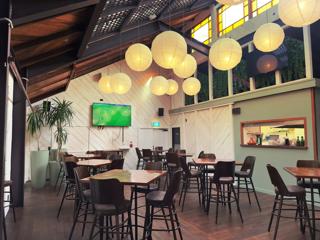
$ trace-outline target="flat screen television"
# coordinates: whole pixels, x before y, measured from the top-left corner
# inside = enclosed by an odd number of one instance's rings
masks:
[[[129,105],[112,104],[104,103],[93,103],[92,108],[92,126],[103,127],[107,126],[112,127],[127,127],[131,126],[131,106]]]

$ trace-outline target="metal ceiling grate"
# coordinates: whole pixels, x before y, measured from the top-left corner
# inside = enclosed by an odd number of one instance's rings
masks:
[[[128,24],[134,24],[143,22],[149,20],[150,16],[154,15],[157,17],[159,16],[168,3],[169,0],[157,0],[150,2],[151,1],[144,3],[142,2],[138,8],[133,12],[128,22]]]
[[[104,8],[104,11],[106,11],[109,9],[107,8],[121,6],[129,5],[133,5],[137,4],[138,0],[108,0],[108,2],[107,0]]]
[[[171,3],[169,8],[167,9],[165,13],[171,13],[175,11],[184,9],[192,6],[197,0],[176,0]]]

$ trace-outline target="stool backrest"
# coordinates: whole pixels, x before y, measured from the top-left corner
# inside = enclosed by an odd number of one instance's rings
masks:
[[[179,167],[180,169],[181,163],[180,165],[180,160],[177,153],[167,153],[166,156],[167,164],[168,168],[176,168],[176,171]]]
[[[66,178],[70,180],[74,180],[75,179],[74,172],[74,168],[76,168],[78,166],[76,162],[70,161],[66,161],[62,162]]]
[[[204,151],[201,151],[198,156],[198,158],[205,158],[203,157],[204,155]]]
[[[191,172],[187,163],[186,157],[180,157],[180,164],[183,171],[186,177],[191,176]]]
[[[320,168],[320,162],[316,160],[298,160],[296,165],[298,166],[296,167],[312,168]]]
[[[243,164],[241,168],[241,171],[248,172],[249,172],[249,177],[252,177],[255,164],[256,157],[254,156],[247,156],[245,159]]]
[[[139,148],[137,147],[135,148],[138,159],[142,159],[143,157],[141,152]]]
[[[85,191],[84,185],[79,181],[84,178],[90,177],[90,174],[87,167],[83,166],[78,166],[80,167],[76,167],[73,169],[74,173],[76,186],[76,190],[80,199],[83,201],[85,200],[83,193],[84,189]]]
[[[215,167],[215,173],[213,177],[213,182],[218,183],[220,178],[223,177],[230,177],[234,178],[235,172],[235,161],[218,161]]]
[[[179,171],[174,172],[173,177],[172,177],[169,185],[165,194],[164,201],[167,205],[171,205],[171,204],[173,201],[175,194],[177,194],[179,190],[180,186],[180,183],[182,175],[182,170],[177,170]]]
[[[124,159],[109,159],[113,161],[111,162],[110,166],[110,170],[119,169],[123,169],[124,161]]]
[[[152,157],[152,150],[150,149],[142,149],[142,153],[143,157],[147,157],[151,159]]]
[[[281,176],[276,168],[269,164],[268,163],[267,168],[268,172],[270,177],[270,179],[276,190],[278,191],[280,195],[286,195],[288,192],[288,190]]]
[[[122,205],[123,206],[125,201],[124,192],[124,188],[122,184],[116,179],[106,179],[104,180],[90,179],[90,184],[92,200],[93,204],[109,204],[113,205],[118,209],[120,209]]]

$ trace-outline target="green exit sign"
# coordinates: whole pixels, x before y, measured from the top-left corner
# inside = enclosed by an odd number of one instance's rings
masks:
[[[160,122],[152,122],[152,127],[160,127]]]

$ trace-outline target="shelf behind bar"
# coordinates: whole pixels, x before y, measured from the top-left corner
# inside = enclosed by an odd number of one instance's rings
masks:
[[[277,145],[254,145],[243,144],[239,145],[242,147],[257,148],[270,148],[287,149],[303,150],[307,150],[308,148],[308,146],[293,146]]]

